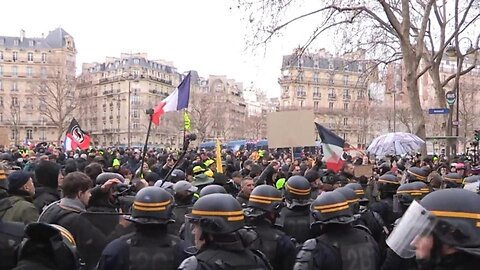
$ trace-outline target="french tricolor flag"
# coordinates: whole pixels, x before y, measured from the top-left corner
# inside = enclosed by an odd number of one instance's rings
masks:
[[[152,121],[155,125],[159,125],[160,118],[163,113],[167,112],[178,111],[184,109],[188,107],[190,90],[190,71],[177,88],[167,97],[163,100],[154,108],[154,112],[152,116]]]
[[[343,164],[343,160],[342,157],[344,149],[345,141],[330,130],[317,123],[315,123],[318,132],[321,140],[324,158],[323,159],[326,164],[327,169],[332,169],[335,173],[339,171]]]

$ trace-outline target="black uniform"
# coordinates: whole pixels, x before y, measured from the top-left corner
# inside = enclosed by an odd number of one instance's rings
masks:
[[[33,203],[35,206],[39,211],[39,213],[41,213],[45,207],[54,202],[60,200],[60,194],[58,190],[54,188],[45,186],[40,186],[35,189],[35,193]]]
[[[395,213],[393,210],[393,198],[388,197],[383,199],[378,202],[373,203],[370,207],[371,210],[379,214],[380,216],[383,220],[388,230],[391,231],[396,220],[400,217],[400,213]]]
[[[159,231],[156,227],[149,230],[137,230],[137,232],[123,236],[111,242],[103,251],[98,265],[97,270],[106,269],[116,269],[120,270],[137,269],[141,270],[154,269],[176,269],[187,256],[184,255],[185,244],[176,236],[166,233],[165,228]]]
[[[254,230],[258,233],[258,238],[249,246],[254,249],[259,250],[267,257],[274,270],[288,270],[292,269],[295,259],[296,250],[294,245],[290,238],[285,233],[274,227],[266,220],[259,220],[252,223]]]
[[[180,265],[179,269],[184,270],[215,270],[226,269],[233,270],[237,269],[252,270],[261,270],[270,269],[264,260],[253,251],[246,248],[240,240],[239,241],[224,243],[218,242],[205,244],[195,257],[193,256],[187,259]]]
[[[0,218],[0,269],[12,269],[16,264],[16,255],[15,251],[17,247],[21,242],[23,238],[24,234],[24,223],[8,222],[2,222]]]
[[[309,205],[305,206],[296,206],[292,208],[283,208],[280,213],[280,217],[277,222],[277,223],[287,235],[295,239],[298,244],[302,244],[308,239],[312,237],[310,230],[310,214]]]

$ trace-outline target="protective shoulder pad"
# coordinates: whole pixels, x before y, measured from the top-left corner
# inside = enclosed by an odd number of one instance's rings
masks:
[[[305,270],[312,269],[313,258],[313,254],[315,250],[317,247],[317,240],[315,239],[310,239],[305,242],[304,243],[301,248],[296,257],[296,258],[293,270]]]
[[[192,256],[184,260],[178,268],[180,270],[196,270],[198,266],[198,262],[196,257],[194,256]]]

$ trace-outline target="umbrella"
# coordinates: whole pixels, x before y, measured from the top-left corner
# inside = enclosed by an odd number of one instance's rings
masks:
[[[378,156],[395,155],[400,155],[412,152],[417,150],[421,148],[425,143],[425,142],[417,136],[413,134],[401,132],[396,132],[394,133],[388,133],[380,136],[374,139],[367,149],[367,151]]]

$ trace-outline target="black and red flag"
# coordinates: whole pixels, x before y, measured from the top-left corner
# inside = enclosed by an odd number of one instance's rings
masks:
[[[74,150],[78,148],[85,150],[89,148],[90,144],[90,137],[86,132],[81,129],[76,119],[74,118],[73,118],[67,130],[66,135],[64,142],[64,147],[65,151],[69,151]]]

